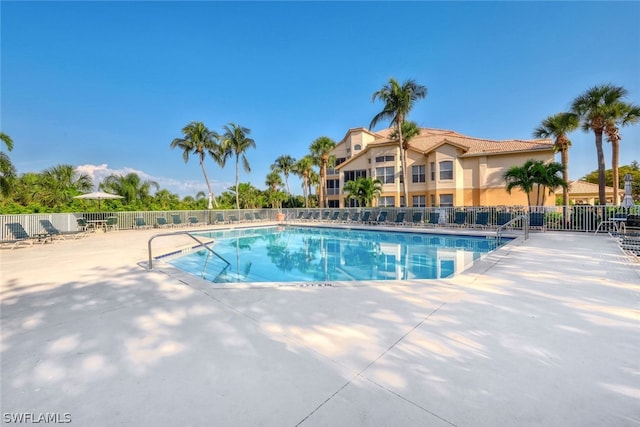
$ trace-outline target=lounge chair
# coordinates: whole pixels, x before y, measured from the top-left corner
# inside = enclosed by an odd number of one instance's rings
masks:
[[[508,223],[512,218],[512,214],[509,212],[498,212],[497,215],[496,221],[496,225],[499,227],[504,225]]]
[[[486,228],[488,226],[489,218],[489,213],[487,212],[478,212],[476,215],[475,221],[473,225],[474,227],[477,226],[482,228]]]
[[[295,219],[299,221],[303,220],[305,216],[305,212],[304,211],[300,211]]]
[[[65,240],[69,238],[75,239],[84,237],[87,234],[84,232],[62,232],[55,227],[49,220],[40,220],[40,223],[45,232],[44,234],[48,234],[52,240]]]
[[[430,225],[436,227],[439,225],[440,213],[438,212],[430,212],[429,214],[429,218],[428,225]]]
[[[545,225],[545,214],[542,212],[533,212],[529,214],[529,227],[534,228],[539,228],[543,231],[544,231]]]
[[[202,225],[199,220],[196,216],[189,216],[188,219],[188,225],[193,226],[198,226]]]
[[[135,219],[134,226],[138,229],[142,229],[147,228],[149,227],[146,222],[146,220],[142,217],[136,217]]]
[[[215,225],[216,224],[223,224],[227,223],[227,220],[225,220],[223,213],[216,213]]]
[[[360,222],[360,213],[361,212],[355,211],[348,220],[348,222],[352,223],[356,223]]]
[[[371,221],[371,225],[372,224],[376,225],[385,224],[387,220],[388,212],[386,211],[381,211],[375,220]]]
[[[394,221],[393,220],[393,225],[404,225],[405,221],[405,217],[406,213],[404,212],[398,212]]]
[[[156,223],[158,227],[163,228],[170,226],[165,217],[157,217],[156,219]]]
[[[419,225],[422,225],[423,223],[423,213],[421,212],[414,212],[412,216],[411,226]]]
[[[349,213],[348,211],[344,211],[340,217],[339,221],[343,223],[345,223],[349,221]]]
[[[175,227],[176,226],[182,226],[183,224],[179,214],[173,214],[171,215],[172,219],[172,223],[171,225]]]
[[[254,215],[254,221],[259,222],[264,221],[264,219],[259,212],[254,212],[253,217]]]
[[[335,211],[331,214],[330,221],[333,222],[337,222],[339,218],[340,213],[339,211]]]
[[[229,223],[238,223],[239,221],[238,222],[238,217],[235,215],[229,215],[228,219]]]
[[[459,211],[454,213],[454,221],[452,224],[453,226],[464,227],[466,226],[467,212],[465,211]]]
[[[20,223],[7,223],[5,225],[12,239],[0,242],[1,246],[4,247],[5,245],[13,249],[21,245],[31,246],[35,243],[40,243],[44,244],[49,239],[44,235],[40,236],[30,236],[23,227]]]
[[[371,211],[365,211],[360,222],[363,223],[371,223]]]
[[[322,221],[329,221],[331,213],[330,211],[324,211],[322,214]]]
[[[105,225],[105,231],[108,231],[109,229],[114,230],[112,231],[118,230],[118,218],[114,216],[111,216],[107,218]]]
[[[312,213],[312,217],[311,220],[314,221],[319,221],[320,219],[320,211],[316,211]]]

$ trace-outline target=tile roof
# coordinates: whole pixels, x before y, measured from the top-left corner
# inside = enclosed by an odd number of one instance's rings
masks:
[[[511,152],[549,150],[553,150],[553,142],[549,139],[541,139],[523,140],[519,139],[505,140],[494,140],[471,137],[450,130],[446,130],[426,128],[421,128],[419,135],[413,138],[410,142],[411,148],[417,151],[424,152],[430,151],[445,143],[450,143],[463,149],[466,152],[461,156],[474,156],[488,154],[495,154]],[[370,144],[374,145],[380,143],[390,142],[389,136],[393,131],[393,127],[375,132],[376,140]]]

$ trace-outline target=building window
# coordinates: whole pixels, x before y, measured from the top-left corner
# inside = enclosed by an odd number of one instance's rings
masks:
[[[427,180],[426,179],[425,165],[420,165],[416,166],[412,166],[412,182],[415,183],[423,183]]]
[[[378,200],[378,206],[383,207],[394,207],[395,205],[395,200],[394,196],[386,196],[384,197],[380,197]]]
[[[352,171],[345,171],[344,174],[344,182],[354,181],[358,179],[357,178],[361,177],[366,178],[367,175],[366,170],[354,170]]]
[[[441,194],[440,197],[440,207],[453,207],[453,194]]]
[[[433,195],[430,195],[430,203],[431,207],[434,207],[435,205],[435,195],[431,194]]]
[[[340,194],[339,183],[339,179],[328,179],[327,181],[326,179],[327,187],[327,195],[338,195]]]
[[[375,162],[378,163],[389,162],[393,162],[395,158],[393,155],[386,155],[384,156],[378,156],[375,158]]]
[[[453,162],[451,161],[443,161],[439,163],[440,173],[440,180],[452,180],[453,178]]]
[[[401,196],[400,199],[400,207],[405,207],[405,200],[404,196]]]
[[[431,181],[435,181],[435,162],[431,162],[430,165],[430,179]]]
[[[413,196],[412,199],[413,199],[412,203],[412,207],[426,207],[426,196],[422,195],[420,196]]]
[[[347,201],[345,201],[348,206],[346,207],[357,207],[359,206],[357,200],[354,198],[352,198]]]
[[[335,166],[337,166],[345,162],[346,160],[346,158],[344,158],[340,157],[342,158],[337,158],[335,162]]]
[[[328,207],[331,208],[339,208],[339,200],[328,200]]]
[[[376,178],[378,179],[384,184],[394,183],[394,167],[379,167],[381,168],[376,168]]]
[[[360,144],[356,144],[355,146],[354,144],[354,151],[358,151],[361,150],[361,146]]]

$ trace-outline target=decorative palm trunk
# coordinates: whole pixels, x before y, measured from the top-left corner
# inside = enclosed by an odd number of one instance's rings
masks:
[[[238,210],[240,209],[239,204],[239,157],[240,156],[236,155],[236,177],[235,181],[236,185],[235,184],[236,190],[236,207]]]
[[[326,174],[326,168],[328,160],[328,156],[321,156],[321,165],[322,163],[320,174],[321,174],[320,179],[320,188],[319,203],[319,207],[325,208],[326,200],[326,184],[325,180]]]
[[[406,165],[406,152],[403,146],[403,139],[401,125],[405,118],[401,115],[398,115],[398,119],[396,124],[399,138],[400,160],[400,165],[402,177],[402,188],[404,199],[404,203],[405,207],[408,206],[408,194],[407,179],[405,171]],[[399,204],[402,205],[402,203]]]
[[[605,183],[605,162],[602,143],[603,135],[603,128],[596,129],[598,128],[594,129],[595,136],[595,140],[597,152],[598,170],[599,200],[599,204],[604,205],[606,204]]]
[[[563,179],[568,185],[569,181],[569,174],[568,170],[569,158],[568,149],[565,147],[561,152],[561,160],[563,167]],[[563,187],[563,206],[568,206],[568,187]]]
[[[209,193],[210,194],[213,201],[214,206],[217,208],[218,206],[217,202],[210,184],[206,171],[204,167],[204,163],[202,159],[201,158],[200,163],[203,172]]]
[[[303,190],[305,202],[305,208],[308,208],[308,180],[307,175],[305,172],[303,175]]]
[[[618,163],[619,155],[619,143],[615,140],[611,140],[612,150],[612,185],[614,190],[613,199],[613,205],[617,206],[619,203],[619,173],[618,169],[619,167]]]

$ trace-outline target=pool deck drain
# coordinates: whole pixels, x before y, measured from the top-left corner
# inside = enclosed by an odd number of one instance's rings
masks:
[[[572,233],[533,233],[529,241],[513,244],[453,279],[388,283],[384,286],[286,286],[254,289],[189,286],[168,275],[138,266],[147,258],[146,243],[155,230],[113,232],[14,251],[0,251],[1,289],[1,409],[3,414],[70,414],[71,425],[308,426],[484,426],[507,425],[530,426],[638,426],[640,417],[640,263],[624,255],[610,236]],[[176,242],[165,242],[157,249],[169,251]]]

